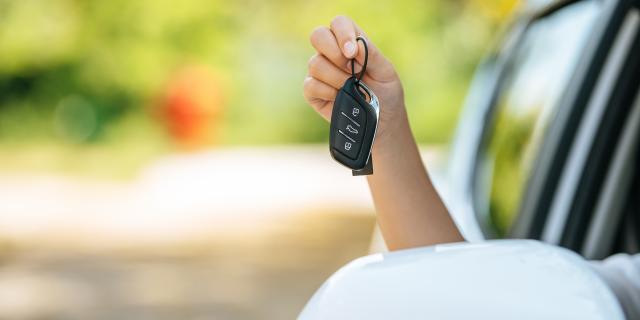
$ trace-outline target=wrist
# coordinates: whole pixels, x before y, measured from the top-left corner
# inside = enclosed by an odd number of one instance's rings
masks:
[[[404,106],[394,109],[394,117],[392,118],[381,119],[372,150],[372,156],[375,158],[386,158],[390,155],[401,153],[408,148],[415,147],[415,142],[410,127],[407,115]]]

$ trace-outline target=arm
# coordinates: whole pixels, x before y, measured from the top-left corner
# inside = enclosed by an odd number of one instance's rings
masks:
[[[378,96],[381,106],[380,121],[372,155],[375,160],[375,173],[368,180],[376,209],[378,222],[388,247],[392,250],[450,242],[464,241],[432,183],[424,167],[409,125],[405,107],[403,89],[399,78],[393,66],[382,54],[372,42],[368,40],[369,52],[369,62],[363,80]],[[350,75],[349,60],[354,56],[360,67],[364,59],[364,48],[354,40],[358,34],[368,39],[364,33],[351,19],[340,15],[332,21],[330,28],[320,27],[314,30],[311,36],[311,42],[317,53],[309,60],[309,73],[304,82],[304,94],[310,105],[327,120],[330,119],[334,100],[338,90]]]
[[[391,134],[393,138],[387,143],[381,143],[374,147],[373,154],[375,169],[374,174],[368,177],[368,181],[376,209],[378,224],[389,249],[393,250],[451,242],[458,242],[464,240],[461,235],[433,185],[424,166],[409,126],[406,120]]]

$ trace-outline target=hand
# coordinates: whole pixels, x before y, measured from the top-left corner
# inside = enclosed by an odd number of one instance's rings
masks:
[[[364,46],[360,41],[356,41],[356,36],[363,36],[367,41],[369,57],[366,73],[361,80],[378,96],[380,104],[380,117],[374,150],[387,143],[391,128],[408,125],[404,103],[403,89],[399,78],[393,66],[355,23],[350,18],[343,16],[337,16],[331,23],[330,27],[318,27],[311,33],[310,40],[317,53],[312,56],[308,64],[308,74],[304,81],[304,96],[308,103],[326,120],[330,120],[335,98],[338,91],[343,85],[347,78],[351,76],[351,59],[356,58],[355,71],[360,72],[364,59]]]
[[[364,60],[364,46],[355,38],[362,35],[367,41],[369,54],[367,68],[363,80],[373,91],[380,101],[380,118],[373,148],[374,174],[367,176],[377,213],[379,225],[387,245],[390,250],[430,245],[441,243],[463,241],[462,237],[430,180],[424,167],[416,144],[410,129],[404,104],[404,97],[401,83],[393,66],[355,23],[347,17],[339,16],[333,19],[330,28],[324,27],[316,28],[311,35],[311,43],[318,52],[309,60],[308,75],[304,82],[304,94],[306,99],[313,108],[327,120],[330,120],[334,102],[337,93],[351,73],[350,61],[354,56],[358,63],[355,71],[359,71]]]

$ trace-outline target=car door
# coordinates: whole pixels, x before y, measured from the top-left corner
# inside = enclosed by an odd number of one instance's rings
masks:
[[[615,143],[626,131],[619,128],[633,127],[633,123],[622,125],[621,121],[631,112],[631,100],[637,90],[637,30],[637,1],[587,1],[560,1],[526,13],[516,21],[505,39],[505,48],[490,56],[480,70],[487,69],[484,81],[475,81],[457,135],[452,156],[450,208],[468,238],[534,238],[580,251],[589,232],[591,244],[597,242],[599,236],[612,236],[611,228],[600,227],[588,232],[592,213],[599,204],[602,212],[607,203],[594,200],[601,192]],[[471,216],[477,220],[481,235],[472,227],[464,226]],[[600,218],[608,224],[617,226],[616,221]],[[633,152],[627,152],[626,161],[633,158]],[[607,115],[605,120],[598,116]]]

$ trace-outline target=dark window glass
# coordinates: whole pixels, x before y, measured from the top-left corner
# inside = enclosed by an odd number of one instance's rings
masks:
[[[587,41],[597,16],[597,1],[584,1],[569,6],[534,22],[526,31],[505,74],[505,81],[497,101],[493,126],[480,153],[480,161],[476,178],[476,205],[480,217],[493,227],[497,236],[504,236],[508,231],[518,211],[523,194],[546,129],[554,117],[561,96],[568,84]]]

